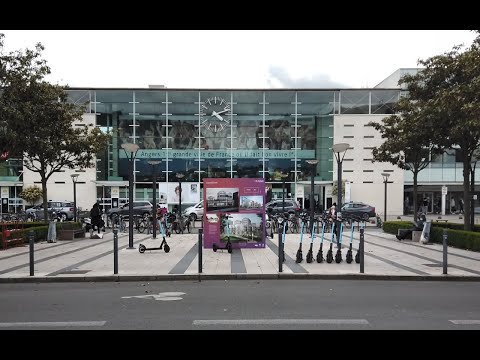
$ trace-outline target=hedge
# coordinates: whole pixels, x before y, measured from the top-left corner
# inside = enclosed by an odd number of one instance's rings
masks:
[[[457,248],[475,251],[480,251],[480,233],[453,229],[454,228],[463,227],[463,224],[448,224],[432,222],[432,227],[430,233],[430,242],[439,243],[443,243],[443,229],[448,228],[448,245]],[[414,225],[410,222],[400,221],[389,221],[383,223],[383,228],[384,232],[397,235],[398,229],[404,229],[402,228],[410,229]]]
[[[34,236],[35,242],[47,240],[48,234],[48,228],[49,226],[44,223],[40,222],[32,222],[28,223],[23,223],[23,230],[21,231],[21,235],[24,239],[24,243],[29,243],[29,234],[32,229],[34,232]],[[71,222],[57,222],[56,224],[57,234],[60,229],[78,229],[82,228],[82,224],[78,222],[77,223]],[[0,231],[0,241],[3,241],[3,231]],[[10,229],[14,228],[13,224],[9,224]],[[29,224],[34,224],[37,226],[32,226]]]

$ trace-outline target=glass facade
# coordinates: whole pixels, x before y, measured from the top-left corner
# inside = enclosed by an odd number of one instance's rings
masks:
[[[176,173],[181,172],[186,175],[182,181],[201,183],[204,178],[245,177],[262,177],[277,190],[282,184],[279,173],[287,173],[286,190],[293,197],[296,182],[310,181],[312,167],[305,162],[309,159],[318,159],[315,181],[332,181],[333,167],[331,147],[333,142],[333,119],[336,114],[389,114],[393,103],[399,99],[400,90],[295,90],[286,89],[265,90],[183,90],[182,89],[69,89],[70,102],[86,105],[87,112],[96,114],[97,126],[106,131],[113,131],[112,140],[107,149],[97,157],[97,181],[128,181],[128,160],[121,144],[134,143],[139,145],[134,166],[134,181],[136,185],[136,198],[147,198],[151,196],[147,184],[152,182],[152,170],[147,160],[160,160],[157,170],[158,182],[177,182]]]

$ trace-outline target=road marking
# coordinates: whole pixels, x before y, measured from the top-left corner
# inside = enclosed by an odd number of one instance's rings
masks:
[[[133,298],[148,299],[152,299],[162,301],[167,301],[180,300],[184,299],[180,296],[186,294],[182,292],[162,292],[164,293],[154,294],[143,295],[131,296],[124,296],[121,298],[128,299]]]
[[[480,324],[480,320],[448,320],[454,324],[459,325],[478,325]]]
[[[232,320],[193,320],[193,326],[227,325],[321,325],[325,324],[344,325],[344,324],[351,325],[367,325],[370,323],[365,319],[236,319]]]
[[[70,322],[20,322],[4,323],[0,323],[0,327],[83,327],[81,326],[88,327],[101,326],[105,325],[106,321],[72,321]]]

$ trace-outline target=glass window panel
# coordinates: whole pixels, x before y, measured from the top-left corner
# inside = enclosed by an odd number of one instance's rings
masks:
[[[202,182],[204,178],[230,178],[230,172],[228,172],[230,169],[230,162],[225,159],[206,159],[200,162],[202,171],[201,175]]]
[[[265,173],[265,177],[266,181],[277,181],[281,182],[280,172],[281,173],[289,174],[286,180],[287,182],[294,181],[294,177],[292,171],[296,169],[294,169],[295,163],[289,159],[271,159],[265,162],[265,167],[268,172],[269,173]]]
[[[266,135],[267,139],[265,139],[266,145],[269,149],[276,150],[289,150],[295,146],[293,137],[295,136],[295,128],[290,125],[295,125],[295,119],[292,117],[285,117],[275,120],[269,120],[265,123],[270,126],[266,128]]]
[[[369,90],[362,90],[360,91],[341,91],[341,114],[369,114]]]
[[[142,149],[161,149],[166,147],[166,130],[165,126],[165,121],[159,120],[143,120],[141,121],[137,121],[138,126],[136,129],[136,136],[138,136],[136,142],[140,147]]]
[[[102,103],[128,103],[133,102],[133,90],[96,90],[96,96],[95,101]]]
[[[314,117],[306,117],[302,116],[302,117],[297,118],[297,125],[301,125],[297,129],[297,136],[299,137],[297,140],[297,148],[304,150],[313,150],[316,148],[317,132],[315,124],[316,124]]]
[[[194,137],[198,137],[198,128],[194,126],[198,124],[198,119],[196,120],[188,120],[182,121],[176,120],[168,121],[171,126],[169,129],[169,147],[173,149],[191,149],[198,148],[198,140]]]
[[[237,173],[234,173],[234,177],[239,178],[263,178],[263,166],[262,162],[257,159],[239,159],[234,162],[233,169]]]
[[[263,133],[263,128],[260,126],[262,122],[253,120],[252,121],[246,120],[242,120],[238,121],[235,121],[236,127],[233,127],[232,131],[234,136],[233,141],[233,148],[238,149],[257,149],[262,146],[263,140],[261,137]]]
[[[136,182],[153,182],[153,166],[147,162],[153,160],[157,160],[161,161],[156,167],[156,182],[166,182],[166,161],[162,161],[162,159],[153,158],[151,159],[141,159],[140,161],[136,161],[135,165],[137,173],[136,174]]]
[[[166,91],[135,91],[135,101],[141,103],[159,103],[161,104],[166,101]]]
[[[267,104],[265,108],[265,113],[270,115],[271,116],[279,116],[277,115],[289,116],[295,113],[295,104],[291,104],[287,103],[289,104]]]
[[[394,112],[393,108],[394,104],[398,101],[399,95],[399,90],[371,90],[371,114],[393,114]]]
[[[263,91],[234,91],[233,93],[232,91],[233,101],[239,104],[241,103],[256,104],[263,102]]]
[[[289,104],[295,101],[295,92],[290,90],[286,90],[288,91],[266,91],[265,94],[265,98],[267,103],[274,104]]]
[[[169,161],[169,171],[173,171],[168,174],[169,182],[173,182],[178,180],[176,176],[178,172],[185,174],[185,176],[181,181],[184,182],[198,181],[198,161],[195,161],[195,159],[176,159],[173,161]]]
[[[191,104],[199,101],[199,92],[197,91],[169,91],[168,94],[168,101],[174,103],[189,103]],[[169,106],[171,105],[170,103]]]

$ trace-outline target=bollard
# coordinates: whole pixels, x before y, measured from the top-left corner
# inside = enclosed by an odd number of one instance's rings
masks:
[[[359,246],[360,254],[360,273],[364,273],[364,230],[363,226],[360,230],[360,242]]]
[[[278,238],[278,249],[279,267],[279,273],[283,272],[283,249],[282,234],[279,229]]]
[[[203,246],[203,230],[201,227],[198,231],[198,272],[199,274],[202,273],[202,264]]]
[[[32,230],[30,230],[29,235],[29,258],[30,272],[30,276],[34,276],[34,231]]]
[[[447,274],[447,254],[448,248],[447,244],[448,234],[448,230],[449,229],[445,228],[443,230],[443,274]]]
[[[116,228],[115,227],[113,231],[114,235],[113,237],[114,243],[114,274],[118,274],[118,229]]]

